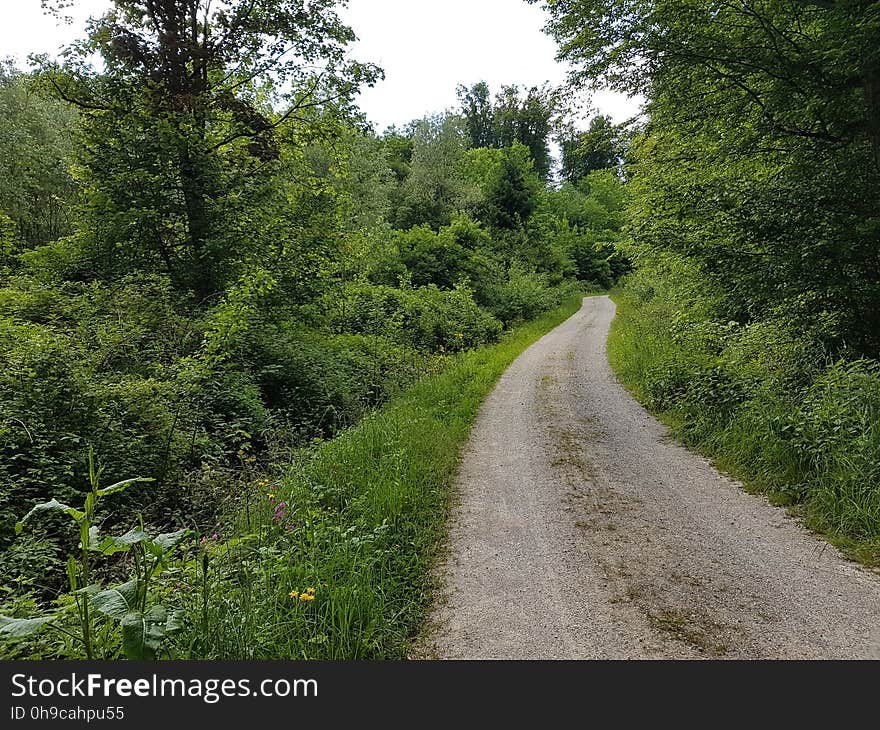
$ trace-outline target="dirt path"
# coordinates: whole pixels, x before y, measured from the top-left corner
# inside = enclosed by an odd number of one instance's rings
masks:
[[[526,351],[507,371],[481,410],[464,455],[450,529],[448,557],[441,569],[446,591],[432,618],[418,655],[445,658],[880,658],[880,576],[843,560],[833,548],[813,537],[780,510],[745,492],[701,457],[671,442],[666,430],[617,383],[607,363],[605,344],[615,307],[608,297],[588,298],[579,312]]]

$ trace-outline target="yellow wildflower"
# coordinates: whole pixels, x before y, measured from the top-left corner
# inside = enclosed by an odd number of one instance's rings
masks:
[[[271,493],[267,493],[267,497],[270,499],[274,499],[276,495],[275,494],[270,492]]]
[[[300,600],[304,602],[307,602],[315,600],[315,598],[314,594],[306,593],[302,593],[300,596]]]
[[[289,597],[295,600],[296,599],[300,597],[300,594],[296,591],[292,591],[289,593]]]
[[[311,587],[308,587],[305,592],[308,594],[314,595],[316,591],[315,588]]]

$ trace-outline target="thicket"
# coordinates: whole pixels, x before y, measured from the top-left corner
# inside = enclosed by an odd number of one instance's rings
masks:
[[[397,436],[376,429],[375,409],[448,365],[451,356],[505,340],[506,332],[557,307],[586,286],[609,286],[628,266],[617,250],[626,199],[619,172],[601,165],[559,187],[549,175],[548,141],[560,117],[548,90],[508,89],[481,109],[503,133],[479,144],[470,136],[468,106],[378,135],[367,126],[351,100],[359,87],[379,79],[379,69],[349,60],[345,49],[354,34],[337,19],[332,1],[275,0],[208,2],[119,0],[59,62],[42,57],[27,74],[5,65],[0,76],[3,158],[0,179],[0,485],[0,636],[21,638],[43,628],[35,643],[0,644],[16,656],[268,656],[271,631],[299,630],[319,612],[331,611],[330,624],[277,650],[276,656],[399,656],[402,635],[409,631],[419,595],[375,598],[367,618],[336,613],[324,583],[343,560],[352,572],[418,590],[427,542],[412,547],[411,533],[422,521],[442,518],[440,491],[420,507],[422,440],[436,431],[423,418],[452,419],[468,383],[452,374],[440,402],[395,410]],[[264,586],[248,572],[255,551],[285,568],[285,596],[255,596]],[[488,371],[454,370],[477,380],[461,406],[469,417],[497,369],[490,355],[473,355]],[[369,459],[397,453],[394,489],[379,502]],[[338,489],[303,466],[312,461],[365,478]],[[239,645],[210,643],[218,607]],[[275,622],[261,622],[256,606],[279,599]],[[188,601],[198,586],[217,601],[209,606]],[[137,624],[149,641],[132,644],[124,630]],[[127,490],[102,488],[134,477],[149,479]],[[349,504],[369,504],[369,520],[357,520]],[[355,456],[342,458],[348,442],[367,438]],[[294,464],[310,476],[276,480]],[[38,503],[40,507],[16,535],[15,524]],[[412,450],[398,450],[397,437],[414,439]],[[333,440],[362,421],[348,441]],[[393,625],[394,641],[375,627]],[[454,446],[466,427],[456,419]]]

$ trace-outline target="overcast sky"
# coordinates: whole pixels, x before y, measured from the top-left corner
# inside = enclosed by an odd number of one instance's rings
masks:
[[[520,0],[352,0],[341,15],[354,29],[360,39],[353,49],[354,58],[379,64],[385,70],[386,80],[363,92],[360,107],[380,131],[390,124],[402,125],[411,120],[456,105],[455,86],[485,80],[495,91],[503,83],[516,83],[522,86],[541,85],[545,80],[557,85],[565,79],[566,68],[555,60],[555,42],[540,31],[546,18],[542,9]],[[22,64],[30,52],[54,53],[71,40],[82,35],[83,21],[90,15],[98,14],[109,6],[109,0],[78,0],[69,14],[76,18],[70,27],[42,14],[39,0],[0,0],[0,54],[17,58]],[[592,98],[592,106],[620,121],[635,114],[638,104],[618,94],[603,91]]]

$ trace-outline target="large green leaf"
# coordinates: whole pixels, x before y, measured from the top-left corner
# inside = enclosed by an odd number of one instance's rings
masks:
[[[128,612],[122,619],[123,643],[123,651],[127,659],[138,660],[154,659],[165,637],[168,619],[165,607],[160,605],[154,605],[145,614],[137,611]]]
[[[97,495],[101,497],[123,491],[128,488],[131,484],[141,482],[148,482],[155,481],[151,478],[137,477],[118,482],[108,487],[97,490]]]
[[[14,639],[25,638],[38,632],[55,619],[55,616],[48,616],[36,618],[24,619],[18,619],[0,616],[0,637]]]
[[[187,536],[191,532],[187,529],[182,529],[174,532],[161,534],[152,539],[148,547],[154,555],[160,556]]]
[[[76,595],[84,595],[92,596],[96,594],[100,591],[100,585],[96,584],[91,584],[89,585],[72,592]]]
[[[138,528],[134,528],[120,536],[107,536],[101,542],[90,543],[90,550],[96,551],[104,555],[110,555],[129,550],[132,545],[143,542],[148,542],[151,538],[146,532]]]
[[[128,614],[136,610],[138,587],[138,581],[134,579],[121,585],[99,592],[91,597],[91,602],[97,610],[106,615],[116,619],[122,619]]]
[[[166,633],[170,634],[179,631],[183,629],[183,618],[185,614],[183,610],[178,609],[169,612],[165,628]]]
[[[61,511],[68,515],[78,523],[85,517],[84,513],[65,504],[59,502],[54,498],[49,501],[35,505],[25,516],[24,518],[15,525],[15,531],[17,535],[22,532],[24,524],[31,516],[40,511]]]

